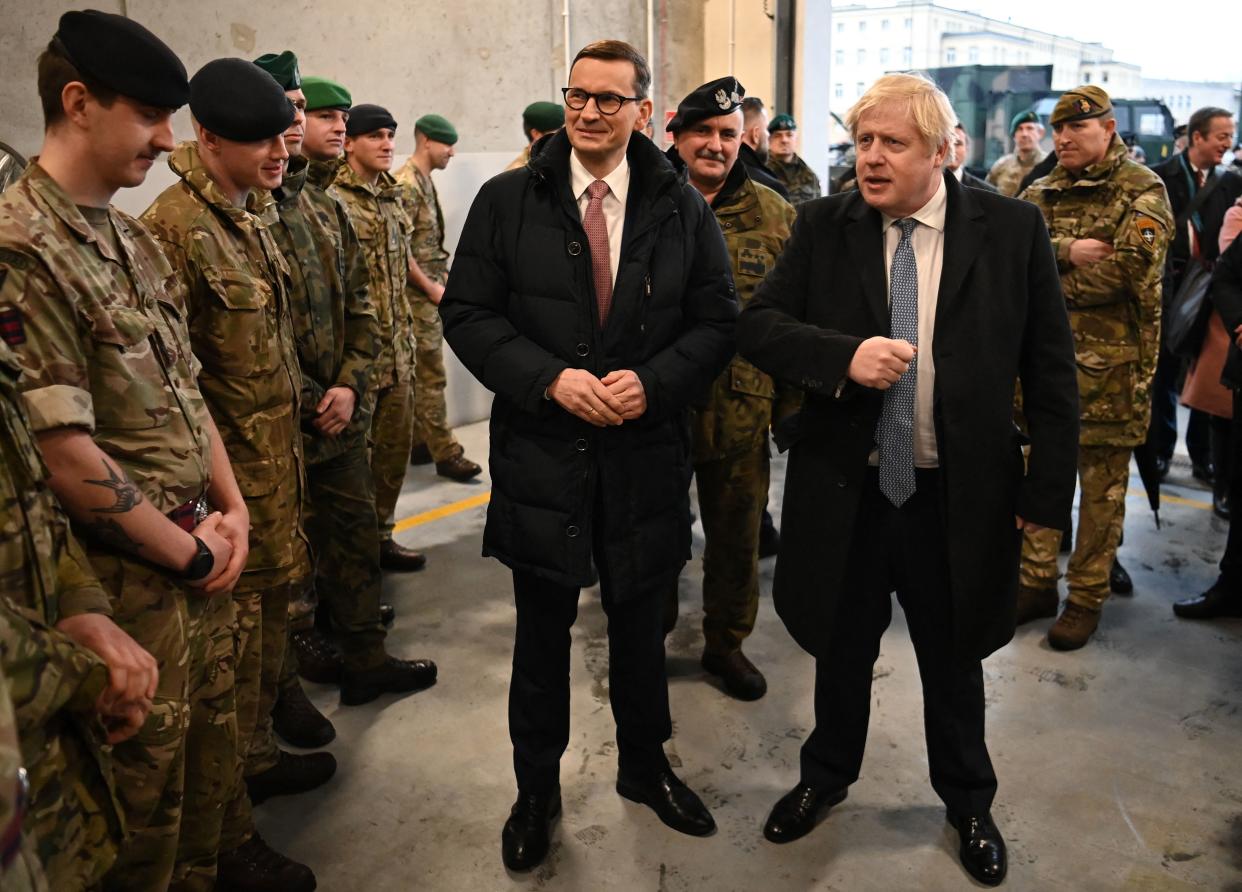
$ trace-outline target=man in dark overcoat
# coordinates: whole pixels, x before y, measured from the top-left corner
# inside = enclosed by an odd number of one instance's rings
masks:
[[[809,202],[801,210],[787,247],[739,321],[739,352],[762,370],[807,392],[788,466],[773,599],[793,638],[816,657],[815,729],[802,747],[800,783],[776,804],[764,829],[770,841],[786,842],[806,834],[859,776],[867,730],[873,666],[896,592],[905,613],[922,680],[931,781],[961,839],[961,861],[976,880],[997,885],[1006,875],[1005,845],[989,814],[997,783],[985,743],[982,659],[1013,637],[1021,529],[1027,524],[1064,529],[1073,496],[1078,419],[1074,352],[1044,219],[1032,205],[963,186],[943,168],[956,119],[945,95],[920,75],[886,75],[861,98],[846,117],[857,146],[858,191]],[[1029,425],[1030,452],[1024,471],[1023,437],[1012,421],[1013,392],[1020,379]]]
[[[689,556],[688,497],[690,465],[687,404],[703,396],[733,354],[737,307],[726,248],[712,211],[649,139],[633,138],[652,114],[649,68],[637,50],[620,41],[600,41],[578,52],[565,90],[566,128],[535,143],[529,164],[485,183],[469,212],[440,309],[447,339],[457,356],[494,395],[490,427],[492,492],[482,550],[512,568],[517,617],[509,716],[519,794],[502,834],[502,857],[511,870],[531,869],[547,855],[549,826],[560,810],[559,761],[569,741],[569,631],[576,618],[579,589],[599,583],[608,620],[610,697],[617,726],[620,795],[650,806],[667,825],[694,836],[710,834],[715,822],[698,797],[672,772],[662,747],[671,734],[663,644],[663,598]]]

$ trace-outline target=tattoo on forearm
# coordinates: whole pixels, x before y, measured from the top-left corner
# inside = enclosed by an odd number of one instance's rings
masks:
[[[106,518],[101,518],[81,525],[82,531],[104,546],[136,554],[142,547],[141,543],[133,539],[117,520]]]
[[[83,479],[85,483],[111,490],[114,494],[115,500],[111,506],[91,508],[94,513],[113,514],[127,513],[143,501],[142,494],[135,485],[109,463],[104,461],[104,467],[108,478],[97,480]]]

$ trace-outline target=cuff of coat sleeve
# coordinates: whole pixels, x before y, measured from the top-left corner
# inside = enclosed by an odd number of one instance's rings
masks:
[[[95,422],[92,396],[88,391],[68,385],[52,385],[23,392],[23,396],[29,417],[31,428],[34,432],[39,433],[63,427],[83,427],[89,432],[94,432]]]
[[[1071,269],[1072,265],[1070,257],[1070,249],[1073,243],[1076,239],[1072,237],[1061,237],[1053,240],[1057,260],[1058,270],[1063,273]]]
[[[81,662],[83,671],[82,680],[65,705],[73,713],[89,715],[94,714],[99,698],[109,684],[109,673],[106,663],[99,657],[83,648],[78,647],[78,654],[74,659]]]
[[[113,613],[111,602],[103,589],[96,585],[88,585],[77,588],[61,591],[58,600],[58,618],[66,618],[86,614],[97,614],[111,617]]]
[[[661,402],[658,395],[659,389],[658,377],[649,366],[636,366],[633,370],[643,386],[646,403],[646,415],[658,415],[662,410]]]

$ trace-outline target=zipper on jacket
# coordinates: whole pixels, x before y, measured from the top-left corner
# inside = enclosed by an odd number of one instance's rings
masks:
[[[652,296],[652,282],[651,275],[648,271],[644,278],[644,297],[641,310],[639,327],[640,333],[645,333],[645,323]]]

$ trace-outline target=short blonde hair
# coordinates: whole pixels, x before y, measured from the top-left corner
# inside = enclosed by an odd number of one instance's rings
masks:
[[[945,93],[924,75],[913,73],[895,73],[882,76],[868,89],[846,113],[845,124],[856,139],[858,121],[866,113],[888,103],[902,103],[907,105],[913,122],[932,154],[948,141],[951,154],[953,134],[958,119]]]

